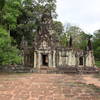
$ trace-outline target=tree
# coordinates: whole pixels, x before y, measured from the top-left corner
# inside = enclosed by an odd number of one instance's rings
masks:
[[[55,17],[56,0],[1,0],[0,3],[0,64],[7,64],[18,63],[20,62],[19,51],[17,48],[16,44],[12,45],[12,37],[16,40],[18,45],[20,45],[20,43],[23,35],[24,36],[26,40],[27,39],[30,44],[33,39],[34,41],[34,36],[36,32],[38,26],[40,25],[41,17],[42,16],[44,12],[50,12],[53,17]]]
[[[1,23],[4,27],[5,26],[6,29],[10,31],[11,29],[15,29],[17,24],[17,18],[21,13],[20,9],[21,7],[21,0],[6,0],[5,3],[5,5],[2,10],[2,17],[1,15],[2,19]]]
[[[0,12],[2,10],[5,4],[5,0],[0,0]]]
[[[59,21],[53,21],[52,29],[53,27],[53,29],[59,37],[61,36],[64,30],[63,24]]]
[[[18,49],[15,48],[17,47],[11,46],[11,39],[8,33],[4,28],[5,27],[0,26],[0,65],[13,64],[17,64],[21,63],[21,57],[19,56],[20,52]]]
[[[0,0],[0,25],[2,22],[2,9],[3,9],[5,4],[5,0]]]
[[[73,41],[73,47],[76,48],[85,49],[87,45],[87,40],[89,36],[89,34],[87,34],[80,28],[76,26],[70,25],[68,25],[66,29],[67,39],[69,40],[70,35],[71,36]]]
[[[11,29],[14,29],[15,28],[17,23],[16,24],[17,20],[17,16],[18,17],[20,13],[19,8],[18,8],[20,4],[20,0],[3,0],[5,1],[1,1],[0,4],[1,4],[0,7],[1,8],[0,11],[0,65],[11,64],[19,64],[21,61],[21,57],[18,55],[20,55],[20,51],[15,47],[17,46],[12,46],[11,44],[12,40],[9,33]]]
[[[63,22],[57,21],[53,21],[52,28],[54,32],[54,36],[58,39],[61,45],[66,46],[66,41],[67,43],[66,38],[66,34],[64,34],[64,27],[62,23]]]
[[[23,5],[21,9],[21,13],[22,13],[17,19],[17,28],[13,30],[12,29],[10,33],[13,38],[14,36],[14,39],[16,39],[18,45],[20,45],[20,44],[22,37],[23,36],[24,36],[26,40],[27,40],[30,45],[34,39],[34,37],[36,33],[37,28],[40,24],[41,20],[41,15],[42,17],[43,13],[48,12],[50,12],[52,16],[53,16],[57,15],[55,14],[56,4],[55,5],[56,1],[57,0],[24,0],[23,3]]]
[[[68,45],[68,41],[66,35],[66,33],[63,33],[60,37],[60,44],[65,47],[69,46]]]
[[[99,60],[100,62],[100,30],[98,30],[94,32],[93,43],[94,53],[95,59]]]

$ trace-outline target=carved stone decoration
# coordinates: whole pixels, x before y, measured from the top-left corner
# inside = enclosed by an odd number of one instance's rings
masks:
[[[34,40],[36,40],[34,44],[35,44],[35,48],[39,49],[41,47],[41,43],[42,45],[45,40],[48,45],[47,47],[53,48],[52,49],[56,47],[56,45],[53,44],[55,43],[56,44],[57,41],[56,40],[54,36],[51,36],[53,35],[49,33],[52,31],[49,31],[53,28],[51,27],[52,25],[52,19],[51,12],[45,11],[42,16],[41,19],[40,25],[38,26],[37,31],[36,39]]]

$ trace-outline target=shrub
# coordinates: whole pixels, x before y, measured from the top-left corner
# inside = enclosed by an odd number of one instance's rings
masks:
[[[1,25],[0,27],[0,65],[16,64],[20,64],[21,62],[20,50],[16,49],[18,48],[14,46],[11,46],[11,38],[8,33],[5,29],[5,27],[4,29]]]

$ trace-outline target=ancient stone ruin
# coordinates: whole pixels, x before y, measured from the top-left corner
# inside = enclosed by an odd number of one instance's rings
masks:
[[[39,69],[44,69],[48,70],[49,69],[58,70],[66,72],[76,72],[80,70],[87,70],[87,72],[92,71],[94,71],[96,67],[95,68],[95,63],[93,53],[91,40],[89,38],[87,46],[87,50],[82,50],[74,49],[73,46],[73,40],[71,36],[70,35],[69,46],[67,47],[63,47],[60,45],[58,39],[54,37],[52,27],[52,19],[51,14],[43,14],[42,18],[41,19],[41,23],[39,27],[38,25],[37,33],[34,41],[32,47],[28,46],[27,40],[26,42],[24,38],[22,40],[21,46],[23,54],[23,63],[24,67],[28,67],[29,66],[34,69],[41,70]]]

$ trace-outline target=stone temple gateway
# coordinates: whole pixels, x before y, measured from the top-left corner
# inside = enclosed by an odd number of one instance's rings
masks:
[[[40,69],[45,67],[46,68],[57,68],[62,67],[69,68],[73,67],[74,68],[80,67],[84,68],[88,67],[89,68],[95,68],[94,56],[93,55],[92,45],[90,39],[88,40],[87,49],[88,50],[80,50],[74,49],[72,43],[73,45],[72,37],[70,37],[69,42],[69,46],[67,47],[63,47],[60,45],[58,40],[53,33],[52,26],[52,18],[50,14],[43,14],[42,18],[41,16],[41,22],[39,27],[38,25],[37,33],[35,37],[35,39],[33,43],[32,47],[29,47],[27,41],[24,40],[26,39],[23,39],[21,44],[24,58],[23,63],[25,67],[27,66],[31,66],[31,67],[36,69]]]

